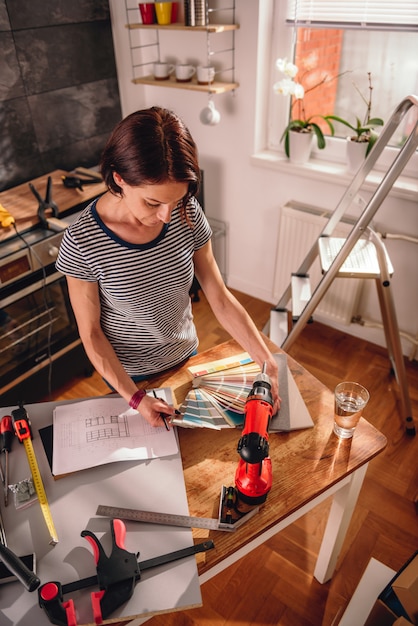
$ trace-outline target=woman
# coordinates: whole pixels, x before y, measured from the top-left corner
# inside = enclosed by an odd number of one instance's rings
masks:
[[[65,232],[56,265],[57,269],[66,275],[70,297],[81,339],[91,363],[107,382],[135,409],[140,405],[141,414],[154,426],[162,426],[161,413],[171,416],[175,411],[161,400],[146,395],[135,383],[181,363],[196,351],[198,341],[193,320],[189,291],[195,274],[217,319],[261,367],[266,361],[276,409],[279,405],[276,363],[247,313],[225,286],[212,252],[210,226],[194,196],[199,188],[200,173],[196,146],[187,128],[175,114],[158,106],[130,114],[116,126],[102,154],[101,173],[109,191],[91,203]]]

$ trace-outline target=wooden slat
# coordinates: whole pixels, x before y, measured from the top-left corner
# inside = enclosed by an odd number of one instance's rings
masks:
[[[160,80],[156,79],[151,75],[133,79],[131,80],[135,84],[143,84],[151,86],[163,87],[196,91],[203,93],[221,94],[239,88],[239,82],[234,82],[228,83],[219,81],[215,81],[206,85],[202,85],[197,83],[196,79],[193,79],[189,82],[178,82],[172,75],[166,80]]]
[[[131,30],[135,29],[154,30],[166,30],[181,31],[196,32],[219,33],[240,29],[238,24],[211,24],[199,26],[187,26],[183,23],[178,22],[165,25],[153,24],[148,24],[136,23],[126,24],[126,28]]]

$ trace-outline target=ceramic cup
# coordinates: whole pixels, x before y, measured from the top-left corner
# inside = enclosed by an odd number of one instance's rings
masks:
[[[159,25],[166,25],[171,23],[172,2],[155,2],[155,9],[156,13],[157,21]]]
[[[170,75],[174,72],[175,66],[171,64],[164,62],[157,62],[153,64],[153,75],[156,80],[168,80]]]
[[[215,75],[215,68],[212,66],[198,66],[197,69],[197,80],[198,84],[202,85],[206,85],[212,83],[214,79]]]
[[[180,64],[176,65],[175,72],[177,82],[189,82],[192,78],[196,72],[196,68],[189,64]]]
[[[217,111],[215,106],[212,100],[208,102],[208,106],[203,109],[200,114],[200,120],[202,124],[207,125],[217,125],[220,121],[221,117],[219,111]]]
[[[142,21],[143,24],[151,24],[155,23],[156,18],[155,11],[155,3],[154,2],[150,3],[139,3],[139,8]]]

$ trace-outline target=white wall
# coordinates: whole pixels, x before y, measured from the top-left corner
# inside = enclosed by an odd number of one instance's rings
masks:
[[[125,27],[126,19],[124,0],[110,0],[114,38],[123,114],[155,104],[173,109],[185,120],[199,148],[201,165],[205,172],[205,207],[209,216],[227,222],[229,226],[228,286],[275,304],[273,297],[274,264],[281,206],[291,199],[334,210],[345,188],[341,183],[321,180],[309,179],[258,167],[249,161],[254,149],[254,129],[256,90],[258,7],[257,0],[237,0],[236,21],[241,25],[235,36],[236,52],[235,57],[236,79],[241,85],[235,93],[228,93],[213,97],[222,117],[220,125],[212,127],[201,125],[198,114],[207,103],[207,95],[196,92],[156,87],[133,85],[128,31]],[[400,328],[416,337],[418,330],[418,245],[401,242],[390,242],[387,247],[395,270],[393,284]],[[389,196],[378,211],[376,221],[381,230],[392,232],[406,232],[418,237],[418,208],[415,202]],[[171,46],[175,46],[174,57],[186,61],[197,61],[190,47],[191,40],[186,33],[169,33]],[[381,321],[373,281],[369,281],[371,288],[364,301],[362,313],[365,317]],[[383,332],[352,325],[344,330],[384,345]],[[202,62],[206,53],[206,35],[201,36]],[[410,355],[412,344],[404,340],[404,353]]]

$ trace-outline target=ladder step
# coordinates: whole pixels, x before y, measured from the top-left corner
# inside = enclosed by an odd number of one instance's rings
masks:
[[[292,301],[292,312],[293,320],[297,319],[300,315],[311,297],[311,288],[309,276],[308,274],[292,274],[291,279]]]
[[[373,242],[365,239],[359,239],[355,245],[347,258],[340,268],[337,276],[342,277],[371,278],[379,278],[381,273],[379,263],[375,246]],[[338,237],[321,236],[318,240],[320,259],[323,272],[327,272],[346,240]],[[394,270],[385,249],[386,256],[389,275],[392,276]]]
[[[288,309],[273,309],[270,313],[270,326],[269,337],[277,346],[281,346],[287,336],[289,331],[288,314]]]

